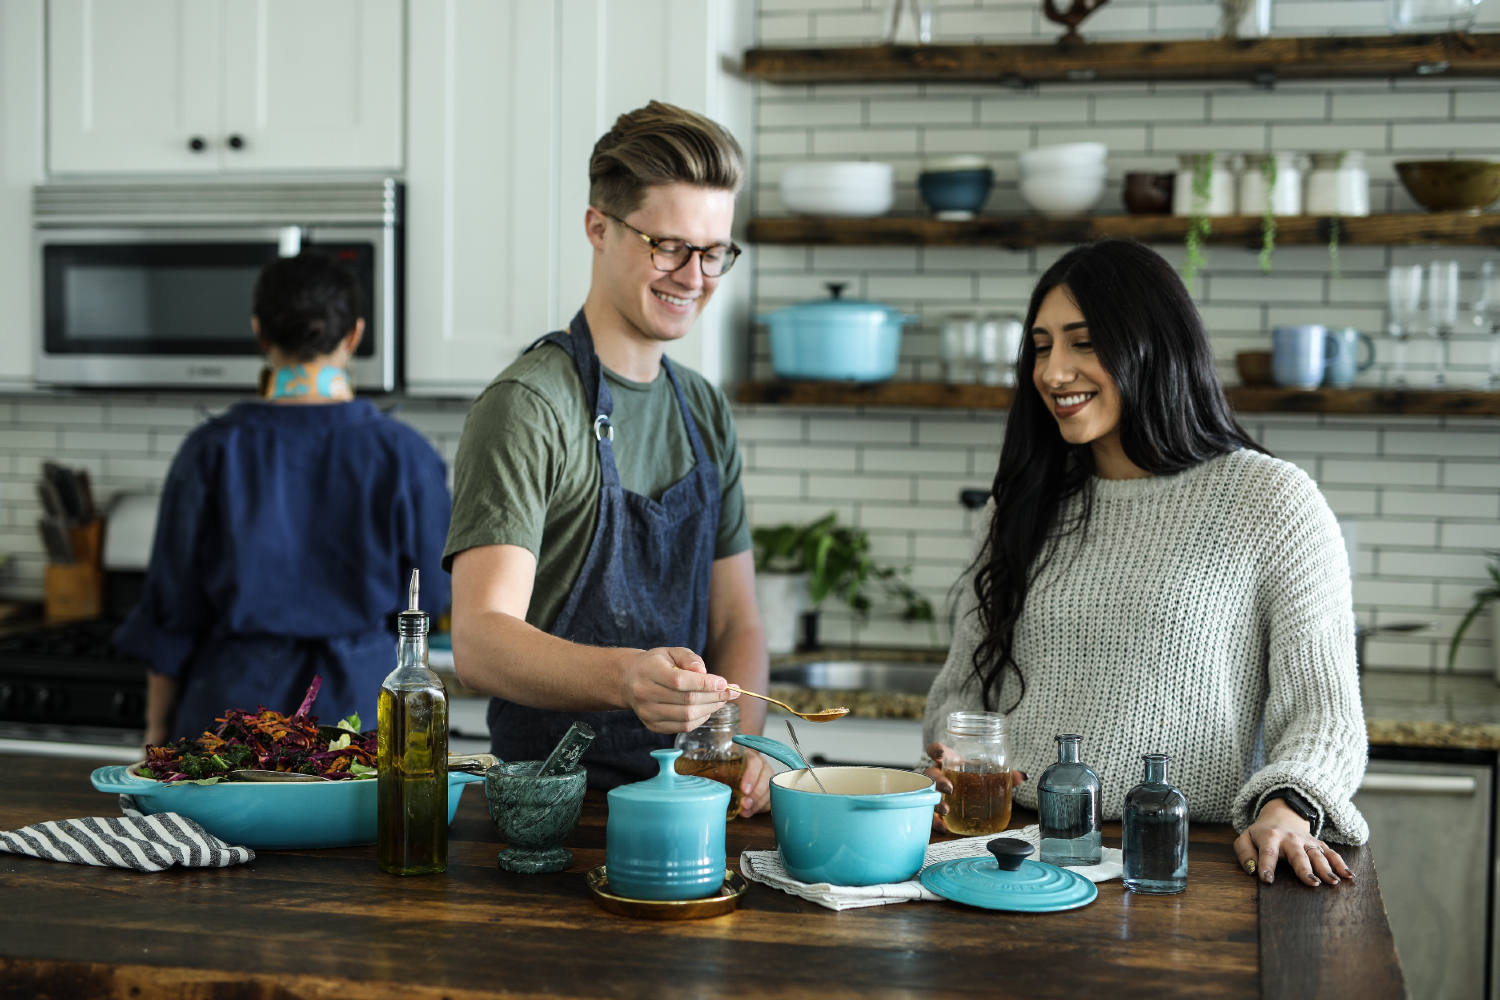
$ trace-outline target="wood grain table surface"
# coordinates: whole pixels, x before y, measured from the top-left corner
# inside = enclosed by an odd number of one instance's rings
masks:
[[[1264,998],[1339,997],[1380,1000],[1406,995],[1369,854],[1364,848],[1339,848],[1360,877],[1315,891],[1297,884],[1284,865],[1274,886],[1263,888],[1238,869],[1227,826],[1193,826],[1189,888],[1178,896],[1156,897],[1127,894],[1118,880],[1101,884],[1098,900],[1079,910],[1042,916],[989,912],[947,902],[915,902],[835,912],[753,882],[736,914],[709,920],[665,924],[611,916],[594,906],[582,873],[604,863],[606,808],[603,794],[589,793],[582,821],[569,841],[576,863],[567,873],[521,877],[497,868],[498,839],[477,784],[466,791],[452,827],[449,870],[440,875],[399,879],[376,870],[373,847],[261,853],[247,866],[150,874],[70,865],[0,853],[0,1000],[156,997],[225,1000],[284,998],[535,998],[860,997],[903,996],[1070,998],[1086,996]],[[116,814],[116,802],[88,785],[92,761],[0,755],[0,830],[49,819]],[[771,819],[730,822],[726,839],[731,867],[743,850],[774,848]],[[1118,824],[1108,824],[1105,843],[1118,846]],[[1013,827],[1033,820],[1018,812]]]

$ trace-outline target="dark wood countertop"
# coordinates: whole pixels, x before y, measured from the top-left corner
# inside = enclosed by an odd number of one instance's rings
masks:
[[[1339,848],[1360,878],[1313,891],[1295,883],[1285,868],[1273,887],[1261,887],[1238,870],[1226,826],[1194,826],[1189,889],[1176,897],[1128,895],[1119,881],[1104,883],[1095,904],[1050,916],[995,913],[948,903],[911,903],[833,912],[753,882],[737,913],[705,922],[659,923],[612,917],[592,904],[581,873],[604,862],[604,796],[591,793],[570,844],[577,864],[564,874],[519,877],[496,867],[497,838],[477,786],[466,791],[451,831],[450,866],[447,874],[401,880],[376,871],[372,848],[261,853],[252,864],[219,870],[171,870],[158,874],[80,867],[0,853],[0,995],[9,997],[328,998],[635,997],[668,1000],[709,996],[859,998],[876,996],[1031,997],[1125,996],[1254,998],[1351,997],[1370,1000],[1404,997],[1403,983],[1368,849]],[[89,761],[7,756],[0,772],[0,830],[49,819],[114,814],[114,802],[88,786]],[[770,818],[730,823],[728,853],[735,868],[740,851],[774,847]]]

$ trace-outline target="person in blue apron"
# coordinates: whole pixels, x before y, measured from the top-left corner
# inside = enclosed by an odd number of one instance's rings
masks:
[[[704,377],[664,357],[666,344],[685,336],[740,252],[730,239],[735,193],[744,174],[740,150],[728,132],[701,116],[656,102],[621,117],[594,149],[585,231],[594,249],[590,294],[566,330],[544,336],[493,381],[470,410],[454,462],[454,512],[444,559],[454,577],[454,662],[463,683],[494,696],[487,714],[493,751],[504,760],[542,759],[575,720],[586,721],[598,735],[583,758],[591,787],[610,788],[655,774],[651,751],[667,747],[733,701],[740,705],[742,731],[760,733],[764,710],[730,685],[763,692],[768,671],[764,637],[754,596],[754,566],[740,477],[741,463],[728,402]],[[744,815],[767,808],[769,767],[752,752],[741,787]]]
[[[295,712],[315,676],[324,681],[311,711],[328,725],[357,712],[364,728],[373,728],[380,682],[395,667],[394,615],[404,604],[411,569],[420,568],[426,607],[442,611],[448,582],[439,570],[450,505],[443,459],[422,435],[355,396],[345,369],[364,332],[361,291],[353,275],[325,254],[306,253],[267,265],[255,287],[252,325],[270,361],[258,401],[238,403],[190,433],[173,460],[161,493],[158,521],[142,598],[113,637],[117,647],[149,662],[146,742],[157,745],[210,730],[229,708]]]

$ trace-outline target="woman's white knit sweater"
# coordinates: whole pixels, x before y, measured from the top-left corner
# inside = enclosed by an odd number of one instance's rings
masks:
[[[1351,592],[1346,554],[1334,516],[1310,477],[1289,463],[1242,449],[1173,476],[1133,480],[1093,480],[1093,508],[1088,528],[1059,540],[1055,555],[1029,592],[1015,634],[1015,657],[1026,680],[1025,695],[1006,720],[1014,766],[1030,775],[1015,796],[1024,807],[1036,806],[1036,778],[1056,759],[1055,734],[1083,733],[1082,758],[1100,774],[1104,817],[1119,818],[1125,793],[1142,779],[1144,752],[1166,752],[1172,759],[1168,776],[1187,796],[1191,819],[1249,827],[1268,791],[1291,786],[1323,811],[1321,837],[1345,843],[1365,843],[1369,828],[1350,800],[1366,767],[1367,740],[1356,670]],[[980,634],[971,570],[962,582],[951,654],[929,693],[923,745],[944,741],[947,713],[983,707],[971,660]],[[1020,691],[1009,671],[996,705],[1008,708]],[[979,547],[987,540],[992,501],[978,530]]]

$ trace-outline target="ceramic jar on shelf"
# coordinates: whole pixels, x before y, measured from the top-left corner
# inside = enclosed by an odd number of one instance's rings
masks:
[[[1180,155],[1173,192],[1173,216],[1190,217],[1200,212],[1212,217],[1235,215],[1236,211],[1235,177],[1228,157],[1222,154],[1190,153]],[[1201,203],[1194,192],[1194,179],[1199,166],[1207,158],[1211,158],[1207,196]]]
[[[1244,155],[1244,169],[1239,179],[1239,213],[1243,215],[1263,215],[1267,206],[1267,173],[1274,178],[1270,192],[1272,214],[1276,216],[1293,216],[1303,214],[1303,182],[1297,154],[1290,152],[1253,153]],[[1274,164],[1274,171],[1267,167],[1268,162]]]
[[[1362,151],[1349,151],[1311,154],[1312,167],[1306,181],[1305,214],[1319,216],[1335,215],[1349,217],[1370,215],[1369,178]]]

